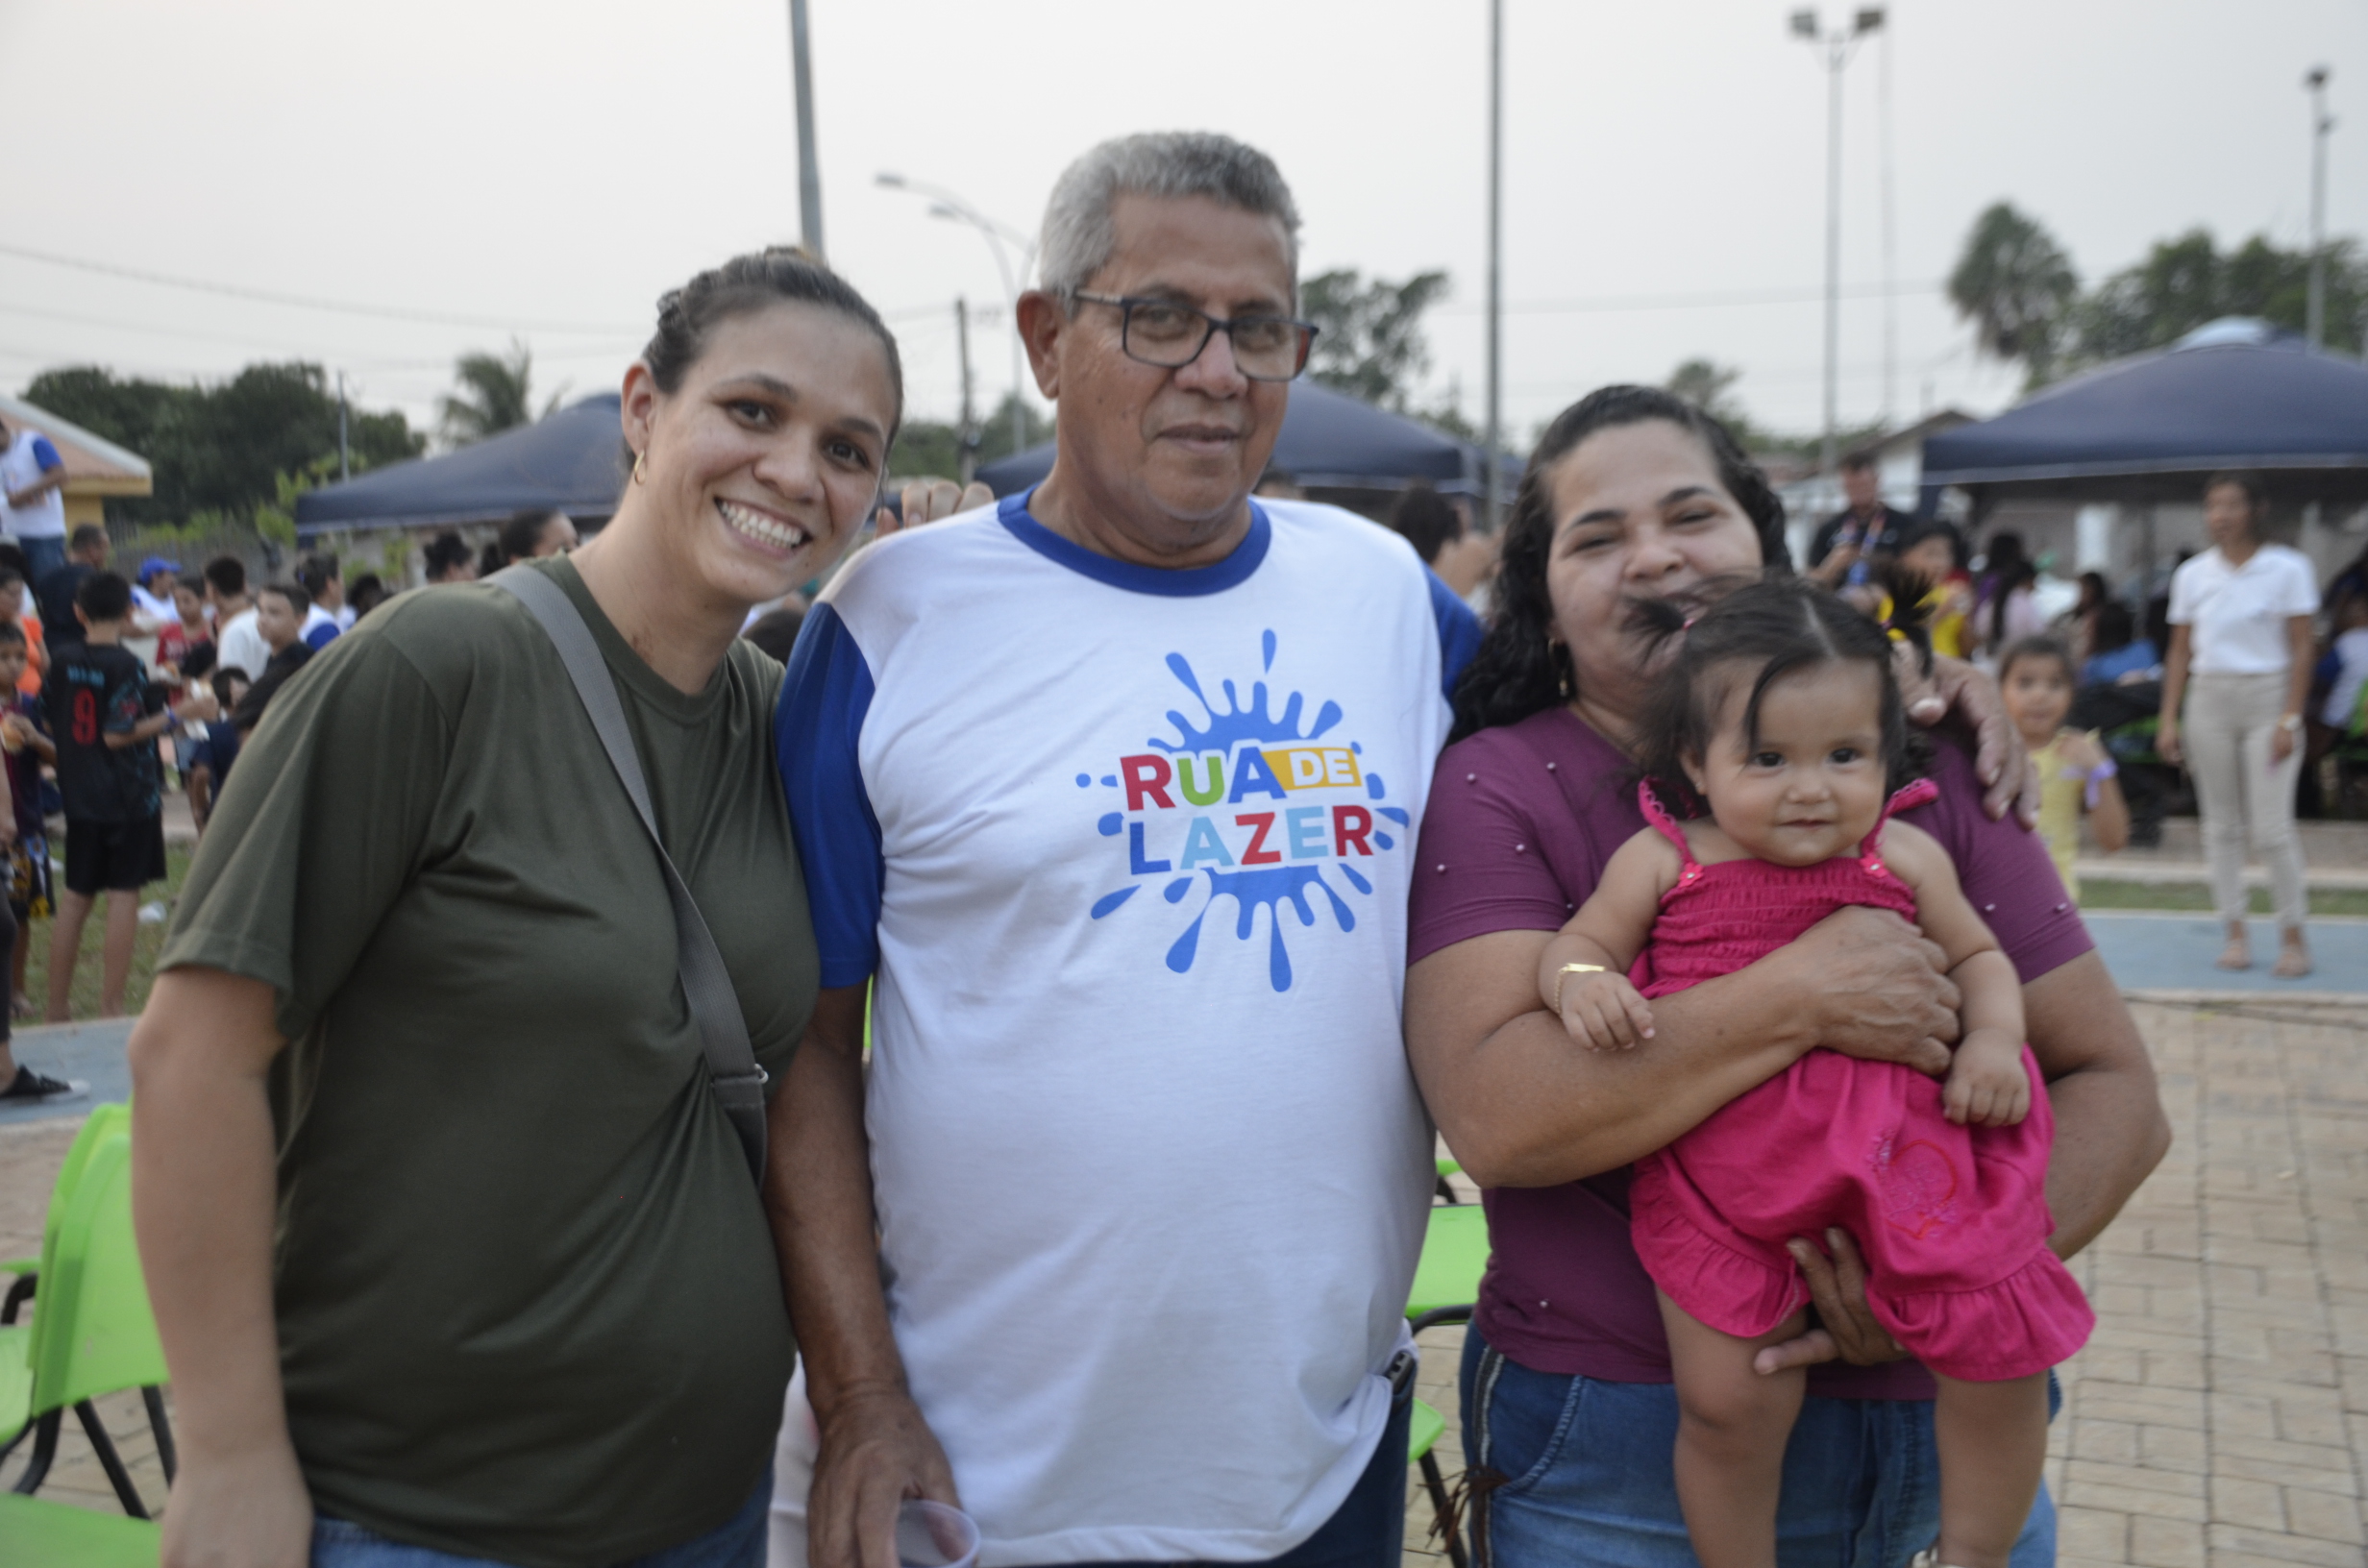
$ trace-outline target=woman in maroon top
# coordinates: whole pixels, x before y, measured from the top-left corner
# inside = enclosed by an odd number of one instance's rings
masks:
[[[1579,1049],[1538,997],[1537,963],[1547,941],[1591,892],[1613,850],[1640,828],[1628,739],[1648,682],[1651,641],[1625,607],[1637,599],[1681,596],[1710,577],[1788,562],[1780,502],[1720,426],[1679,399],[1651,389],[1615,386],[1593,394],[1556,419],[1533,457],[1505,534],[1495,625],[1457,689],[1457,740],[1442,756],[1422,828],[1412,909],[1406,1023],[1411,1060],[1433,1116],[1488,1204],[1492,1255],[1465,1355],[1464,1413],[1475,1551],[1504,1568],[1580,1562],[1676,1568],[1693,1563],[1670,1472],[1677,1412],[1654,1290],[1631,1245],[1625,1201],[1628,1167],[1816,1046],[1945,1072],[1958,998],[1933,948],[1893,914],[1847,908],[1753,967],[1655,1002],[1656,1038],[1634,1052]],[[1945,733],[1934,748],[1940,798],[1907,817],[1941,842],[2023,981],[2027,1024],[2060,1128],[2048,1187],[2060,1256],[2093,1239],[2159,1158],[2169,1139],[2144,1045],[2036,838],[1986,813],[1974,757]],[[1788,1451],[1778,1560],[1898,1568],[1937,1531],[1937,1462],[1932,1451],[1931,1381],[1868,1316],[1855,1245],[1839,1231],[1795,1244],[1822,1326],[1764,1356],[1767,1367],[1821,1362]],[[2014,1556],[2018,1568],[2053,1560],[2053,1513],[2044,1497]],[[1989,791],[2000,814],[2014,792],[2010,779]],[[1982,758],[1991,778],[2011,772],[2002,756]]]

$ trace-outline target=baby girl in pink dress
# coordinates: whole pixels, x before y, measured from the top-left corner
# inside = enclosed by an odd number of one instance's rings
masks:
[[[1760,1374],[1755,1354],[1803,1333],[1808,1293],[1786,1242],[1841,1226],[1867,1260],[1869,1310],[1936,1376],[1942,1531],[1926,1559],[1963,1568],[2004,1568],[2038,1488],[2047,1437],[2046,1372],[2084,1344],[2094,1319],[2076,1283],[2046,1244],[2054,1227],[2043,1195],[2053,1121],[2035,1062],[2024,1042],[2019,981],[1934,839],[1890,814],[1930,797],[1930,781],[1908,782],[1909,745],[1886,631],[1831,594],[1797,579],[1767,579],[1724,597],[1687,627],[1642,734],[1647,778],[1684,782],[1710,817],[1679,822],[1649,781],[1640,790],[1648,825],[1614,854],[1595,892],[1548,947],[1540,991],[1578,1042],[1599,1049],[1651,1048],[1651,999],[1749,966],[1846,904],[1892,909],[1939,946],[1962,998],[1961,1032],[1945,1084],[1902,1066],[1814,1049],[1637,1165],[1630,1196],[1635,1245],[1660,1291],[1681,1411],[1675,1479],[1695,1553],[1707,1568],[1773,1568],[1782,1454],[1804,1394],[1805,1370]]]

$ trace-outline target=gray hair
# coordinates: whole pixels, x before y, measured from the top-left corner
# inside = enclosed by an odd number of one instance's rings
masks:
[[[1292,194],[1273,161],[1265,153],[1219,133],[1165,132],[1137,134],[1101,142],[1072,163],[1054,185],[1041,230],[1039,277],[1042,289],[1064,298],[1081,288],[1106,264],[1117,245],[1113,210],[1119,195],[1131,193],[1162,198],[1205,197],[1282,223],[1295,304],[1298,215]]]

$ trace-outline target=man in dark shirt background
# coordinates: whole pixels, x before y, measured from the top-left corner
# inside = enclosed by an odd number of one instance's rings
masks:
[[[49,648],[54,650],[83,640],[84,632],[75,613],[81,587],[96,574],[108,570],[112,546],[103,527],[86,523],[75,527],[69,538],[67,563],[49,572],[35,586],[36,601]]]
[[[1840,478],[1848,506],[1819,527],[1809,553],[1813,564],[1810,575],[1831,588],[1865,580],[1865,572],[1854,570],[1864,563],[1895,554],[1902,535],[1914,519],[1882,502],[1878,465],[1873,454],[1861,453],[1843,458]]]
[[[132,608],[129,583],[112,572],[94,571],[83,580],[74,609],[82,640],[56,649],[44,691],[67,825],[65,885],[53,927],[47,1010],[49,1022],[66,1022],[76,961],[86,919],[102,890],[109,894],[100,1009],[102,1017],[121,1017],[136,935],[140,890],[167,874],[160,817],[160,766],[155,740],[171,721],[140,660],[120,646]]]

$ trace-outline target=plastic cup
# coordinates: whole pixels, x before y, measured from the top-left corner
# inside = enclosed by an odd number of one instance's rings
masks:
[[[981,1535],[974,1520],[957,1508],[928,1500],[903,1501],[897,1515],[896,1541],[899,1560],[902,1568],[975,1568]]]

